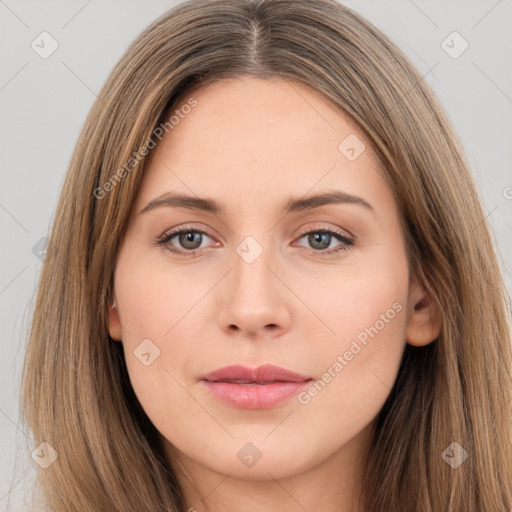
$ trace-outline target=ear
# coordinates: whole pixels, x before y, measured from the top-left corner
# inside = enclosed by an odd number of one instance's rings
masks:
[[[442,314],[433,291],[427,289],[416,281],[411,284],[408,302],[408,315],[406,323],[406,339],[409,344],[415,346],[424,346],[435,340],[440,334],[442,323]]]
[[[117,341],[122,341],[122,330],[116,303],[109,304],[108,326],[110,337]]]

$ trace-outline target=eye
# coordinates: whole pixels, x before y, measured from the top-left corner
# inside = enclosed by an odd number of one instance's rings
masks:
[[[335,254],[341,251],[350,249],[354,244],[354,240],[350,238],[341,232],[331,229],[324,228],[307,231],[301,235],[300,239],[307,237],[307,242],[314,251],[323,255],[328,255]],[[338,240],[340,244],[329,250],[325,250],[330,247],[332,242]]]
[[[204,248],[203,244],[205,237],[212,238],[204,231],[185,226],[165,234],[160,238],[156,240],[157,244],[163,247],[170,252],[185,257],[194,257],[200,250]],[[354,244],[354,240],[350,238],[341,232],[331,229],[323,228],[304,232],[300,237],[299,240],[307,237],[307,242],[315,253],[328,256],[332,255],[344,250],[349,250]],[[341,242],[337,246],[331,247],[333,241]],[[181,246],[177,248],[175,244]],[[175,238],[175,243],[172,243]]]
[[[167,250],[180,256],[188,257],[195,256],[198,251],[203,248],[202,245],[204,237],[211,238],[206,232],[185,226],[179,229],[166,233],[156,242]],[[181,250],[171,243],[176,237],[176,243],[180,245],[182,249]]]

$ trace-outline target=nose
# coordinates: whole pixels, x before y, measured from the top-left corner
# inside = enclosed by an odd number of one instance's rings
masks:
[[[231,335],[236,334],[242,338],[265,339],[278,337],[288,330],[291,322],[291,314],[289,302],[293,295],[279,276],[282,272],[279,263],[270,249],[265,249],[254,259],[245,257],[243,251],[235,252],[232,259],[233,268],[226,276],[220,290],[221,300],[221,309],[218,316],[219,327]]]

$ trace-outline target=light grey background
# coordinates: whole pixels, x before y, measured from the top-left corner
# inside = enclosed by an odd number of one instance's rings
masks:
[[[35,288],[41,264],[31,249],[50,229],[61,185],[82,123],[107,75],[132,39],[159,15],[180,2],[159,0],[80,0],[26,1],[0,0],[0,132],[2,140],[0,206],[1,265],[0,288],[1,337],[0,380],[0,510],[22,510],[22,500],[27,498],[33,478],[26,447],[35,448],[18,425],[18,402],[21,371]],[[412,60],[443,103],[467,151],[478,188],[484,200],[488,222],[493,232],[509,294],[512,289],[512,58],[512,0],[433,1],[411,0],[361,0],[342,2],[362,14],[392,38]],[[44,31],[48,31],[60,46],[49,58],[43,60],[30,45]],[[456,30],[470,45],[456,60],[446,53],[440,43]],[[445,44],[461,49],[460,40],[449,38]],[[11,500],[6,496],[12,487]]]

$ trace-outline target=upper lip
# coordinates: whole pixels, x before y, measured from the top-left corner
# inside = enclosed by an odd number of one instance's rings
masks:
[[[200,380],[204,380],[214,382],[227,382],[248,383],[253,382],[257,383],[286,382],[304,382],[312,379],[313,377],[301,375],[281,367],[268,364],[266,364],[253,369],[244,366],[238,365],[227,366],[216,370],[201,377]]]

